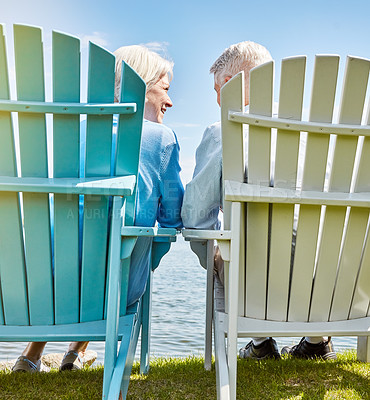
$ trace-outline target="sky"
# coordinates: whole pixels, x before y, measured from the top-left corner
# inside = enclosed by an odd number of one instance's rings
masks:
[[[369,22],[370,4],[368,0],[337,1],[327,0],[279,0],[243,0],[222,1],[218,0],[174,0],[165,2],[114,0],[99,1],[95,0],[0,0],[0,23],[4,23],[9,43],[12,38],[12,24],[19,23],[42,27],[45,49],[50,49],[51,31],[58,30],[81,38],[83,63],[87,56],[87,44],[89,39],[112,52],[123,45],[144,44],[174,61],[174,76],[169,94],[173,102],[173,107],[167,111],[163,122],[176,132],[181,148],[180,162],[182,167],[182,178],[185,184],[190,180],[193,172],[195,151],[207,126],[220,119],[219,111],[213,86],[213,78],[209,73],[209,68],[226,47],[241,41],[250,40],[263,44],[271,53],[277,69],[275,76],[278,84],[280,63],[283,58],[298,55],[307,55],[308,62],[306,78],[310,80],[315,54],[337,54],[341,56],[340,75],[344,68],[346,55],[352,55],[370,58]]]

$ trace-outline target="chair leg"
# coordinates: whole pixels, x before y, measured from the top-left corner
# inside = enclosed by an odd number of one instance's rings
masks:
[[[110,282],[118,282],[118,285],[110,285],[109,292],[107,312],[107,325],[105,349],[104,366],[103,389],[103,399],[107,399],[110,390],[113,374],[115,370],[117,358],[118,343],[119,311],[119,305],[121,282],[121,274],[118,269],[119,273],[110,276]],[[127,264],[127,259],[122,262]]]
[[[357,359],[360,361],[366,362],[370,362],[370,338],[369,336],[365,336],[363,337],[358,337],[357,340]]]
[[[140,329],[140,324],[138,321],[134,328],[133,335],[130,341],[130,345],[128,351],[124,371],[121,382],[121,392],[122,400],[126,399],[132,368],[135,356],[135,352],[138,340]],[[117,360],[118,366],[121,362],[120,353]],[[124,359],[124,356],[121,358]]]
[[[236,399],[236,395],[237,373],[237,355],[236,351],[237,347],[236,342],[233,337],[228,337],[228,352],[227,357],[229,369],[230,391],[230,399],[234,400]],[[229,329],[229,333],[230,335],[230,331]]]
[[[229,370],[228,368],[226,352],[225,334],[221,325],[219,321],[219,313],[215,311],[214,318],[214,337],[215,357],[216,375],[217,397],[218,400],[230,400]]]
[[[117,357],[118,339],[119,315],[120,311],[119,307],[121,290],[121,261],[120,257],[121,251],[121,240],[120,231],[121,225],[119,216],[123,203],[123,199],[116,196],[113,201],[113,215],[111,227],[111,239],[109,247],[109,284],[107,296],[107,316],[105,353],[104,364],[103,391],[102,396],[103,400],[107,398]],[[129,261],[125,260],[122,265],[129,265]]]
[[[205,334],[205,359],[204,366],[206,370],[211,370],[212,360],[212,331],[213,309],[213,288],[214,276],[213,272],[214,266],[214,240],[207,240],[207,278],[206,301],[206,311]]]
[[[231,224],[234,235],[235,234],[234,238],[231,242],[230,249],[229,280],[229,291],[228,295],[229,299],[228,308],[228,314],[229,318],[228,325],[228,344],[227,359],[229,368],[230,390],[230,400],[236,400],[237,368],[237,335],[238,303],[239,279],[240,244],[241,224],[241,203],[232,203]]]
[[[142,313],[141,338],[141,345],[140,368],[140,374],[147,374],[149,370],[150,344],[151,317],[151,294],[152,278],[153,272],[150,272],[148,278],[146,290],[143,296]]]
[[[122,400],[126,399],[131,373],[135,355],[135,352],[138,340],[140,329],[141,310],[140,308],[138,317],[134,316],[126,326],[122,338],[116,363],[113,372],[109,388],[108,396],[103,398],[109,400],[118,400],[120,393]]]

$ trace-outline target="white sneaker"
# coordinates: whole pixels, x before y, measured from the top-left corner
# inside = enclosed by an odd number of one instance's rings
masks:
[[[16,361],[13,367],[12,368],[12,372],[32,372],[30,373],[39,372],[49,372],[50,368],[46,366],[39,360],[35,363],[34,363],[24,356],[20,356]]]

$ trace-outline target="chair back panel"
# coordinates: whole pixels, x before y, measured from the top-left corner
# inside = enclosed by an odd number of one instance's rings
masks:
[[[55,319],[56,323],[73,323],[79,320],[80,281],[79,250],[79,196],[70,194],[54,194],[54,263]],[[80,43],[79,39],[57,32],[53,32],[52,38],[53,102],[80,102]],[[55,178],[70,177],[79,177],[80,125],[80,115],[53,115],[53,166]]]
[[[284,200],[270,205],[258,201],[247,203],[245,266],[241,266],[240,276],[245,275],[245,287],[238,301],[245,302],[244,315],[249,317],[281,321],[334,321],[369,316],[370,281],[369,208],[308,204],[304,205],[284,204]],[[318,192],[370,192],[370,141],[369,136],[336,134],[329,135],[311,132],[309,127],[303,131],[278,128],[276,134],[276,150],[273,145],[274,130],[264,126],[262,118],[257,125],[249,125],[247,163],[247,183],[263,186],[271,185],[280,190],[291,189],[304,193],[312,190]],[[339,56],[316,56],[312,85],[309,123],[333,123],[333,114],[337,88]],[[361,124],[370,67],[370,60],[348,57],[344,77],[342,95],[339,110],[339,124],[356,126]],[[283,60],[282,66],[278,116],[289,127],[289,120],[301,121],[302,117],[302,105],[306,62],[305,57],[296,57]],[[267,63],[252,70],[250,76],[250,113],[263,116],[271,116],[270,101],[272,92],[273,72],[272,63]],[[243,84],[241,75],[235,78]]]
[[[69,194],[18,193],[1,191],[0,196],[0,276],[1,287],[0,308],[0,323],[11,325],[28,325],[61,324],[100,320],[104,318],[110,215],[110,196],[81,196]],[[23,112],[14,113],[14,128],[10,111],[0,111],[0,175],[6,176],[70,178],[81,177],[80,167],[85,161],[80,140],[80,115],[70,112],[63,114],[56,107],[57,113],[46,119],[45,113]],[[14,31],[17,95],[17,101],[30,102],[29,108],[34,108],[33,101],[44,102],[44,74],[41,29],[33,27],[16,25]],[[122,119],[122,125],[118,130],[119,160],[113,160],[117,175],[137,174],[145,96],[145,84],[135,72],[124,67],[127,90],[122,88],[122,98],[136,104],[137,112]],[[80,43],[77,38],[53,31],[52,44],[53,99],[55,103],[80,103]],[[86,154],[85,177],[111,175],[113,114],[97,115],[88,114],[86,126]],[[90,44],[88,75],[88,103],[114,103],[115,58],[112,54],[96,45]],[[3,28],[0,24],[0,100],[10,100],[7,61]],[[47,146],[49,139],[53,157],[53,171],[48,171]],[[17,170],[17,137],[19,135],[19,151],[21,171]],[[127,298],[127,281],[122,296]],[[120,315],[127,313],[125,306]],[[135,206],[135,194],[132,201]]]

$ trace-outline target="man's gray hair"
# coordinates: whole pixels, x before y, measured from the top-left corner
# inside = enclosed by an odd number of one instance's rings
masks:
[[[146,84],[147,86],[147,93],[164,75],[168,74],[170,80],[172,79],[173,69],[173,62],[163,58],[157,53],[150,50],[146,47],[141,45],[134,45],[130,46],[125,46],[121,47],[114,52],[116,57],[115,70],[115,100],[117,103],[120,99],[121,76],[122,68],[122,61],[124,61],[139,74]]]
[[[245,71],[245,76],[246,82],[249,82],[249,73],[251,69],[259,65],[272,60],[272,58],[268,50],[263,46],[257,43],[250,41],[245,41],[232,45],[224,51],[213,64],[210,69],[210,73],[214,73],[215,82],[221,86],[223,85],[226,77],[232,77],[241,71]]]

